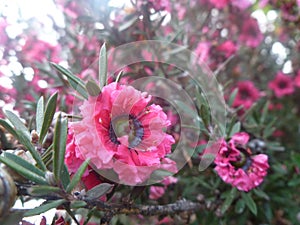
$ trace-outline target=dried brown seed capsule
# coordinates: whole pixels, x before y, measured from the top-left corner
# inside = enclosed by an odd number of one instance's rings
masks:
[[[17,193],[17,189],[15,184],[12,178],[4,169],[0,167],[0,218],[1,218],[7,214],[12,206],[14,205],[16,199]]]

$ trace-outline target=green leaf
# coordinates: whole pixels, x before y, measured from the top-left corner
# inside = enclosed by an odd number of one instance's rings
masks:
[[[227,194],[226,198],[223,204],[222,203],[221,212],[223,214],[228,210],[236,196],[237,190],[236,188],[232,188],[230,192],[228,193],[230,194]]]
[[[24,159],[14,154],[8,152],[4,152],[4,157],[5,157],[11,160],[28,170],[42,177],[45,177],[45,172],[41,170],[35,166]]]
[[[239,199],[235,205],[235,212],[238,214],[240,214],[244,211],[245,207],[245,201],[243,199]]]
[[[231,108],[236,97],[238,92],[238,88],[235,88],[232,93],[231,93],[229,97],[228,104]]]
[[[72,203],[71,201],[70,208],[72,209],[76,209],[85,207],[87,204],[86,202],[82,201],[73,201]]]
[[[88,99],[88,94],[86,88],[85,90],[85,85],[83,81],[72,73],[71,71],[57,64],[51,62],[50,64],[59,72],[67,77],[68,80],[73,89],[79,93],[80,95],[86,99]]]
[[[70,182],[70,176],[67,168],[65,164],[64,164],[62,169],[61,176],[61,180],[63,187],[64,188],[66,189]]]
[[[268,101],[264,106],[262,110],[262,113],[260,118],[260,122],[261,124],[264,123],[268,113],[269,105],[270,105]]]
[[[134,16],[130,16],[133,18],[129,18],[123,21],[127,21],[119,26],[118,27],[118,31],[121,32],[127,29],[131,26],[138,20],[139,16],[140,15],[132,15]]]
[[[48,132],[48,130],[52,122],[54,114],[55,114],[56,109],[56,105],[58,94],[57,92],[50,97],[47,103],[44,115],[43,123],[41,129],[40,133],[39,142],[41,144],[43,143],[46,136]]]
[[[12,112],[8,110],[5,110],[5,114],[6,116],[16,129],[17,130],[23,133],[27,140],[31,141],[31,137],[30,133],[24,124],[17,115]]]
[[[4,164],[18,173],[29,180],[30,180],[38,184],[48,184],[46,181],[46,179],[44,177],[40,176],[33,172],[25,168],[12,160],[8,158],[6,158],[2,156],[0,156],[0,162],[4,163]]]
[[[93,80],[92,79],[88,80],[88,81],[86,85],[86,88],[90,96],[98,96],[100,94],[101,90],[97,83]]]
[[[86,199],[93,200],[95,200],[99,198],[105,194],[110,191],[113,186],[112,184],[105,183],[101,183],[103,184],[100,184],[94,187],[88,191],[86,193]]]
[[[41,129],[42,129],[42,125],[44,120],[44,99],[42,95],[39,100],[38,100],[36,112],[36,130],[39,135],[40,135]]]
[[[66,144],[67,137],[68,123],[67,119],[61,117],[61,114],[59,114],[56,124],[54,134],[53,147],[54,151],[53,168],[54,177],[58,180],[62,179],[61,178],[61,174],[63,170],[64,160],[65,156]]]
[[[17,139],[18,139],[18,136],[15,130],[9,123],[2,119],[0,119],[0,125],[2,126],[10,133]]]
[[[117,82],[119,82],[121,78],[123,75],[123,71],[120,71],[117,76],[116,81]]]
[[[242,197],[244,200],[247,206],[254,215],[257,215],[257,208],[256,204],[252,198],[250,193],[241,192]]]
[[[270,197],[264,192],[260,189],[256,189],[258,188],[254,189],[253,190],[253,191],[255,195],[268,201],[270,200]]]
[[[40,215],[40,214],[45,212],[51,209],[56,208],[66,202],[66,200],[62,199],[58,200],[57,200],[49,202],[44,203],[41,205],[30,210],[26,212],[24,216],[27,217],[36,215]]]
[[[235,123],[231,129],[229,135],[229,137],[231,137],[236,133],[240,132],[241,126],[241,125],[240,121],[239,121]]]
[[[106,44],[104,43],[101,48],[100,50],[99,59],[99,74],[100,90],[107,84],[107,59]]]
[[[49,195],[54,193],[58,193],[62,190],[58,187],[49,186],[41,185],[34,185],[36,186],[31,186],[28,190],[29,194],[33,196],[47,196],[45,195],[49,196]]]
[[[23,144],[28,151],[29,151],[39,167],[41,169],[44,171],[48,170],[47,169],[41,157],[32,144],[30,140],[28,140],[24,133],[18,130],[17,131],[18,140],[19,140],[21,144]]]
[[[67,193],[70,193],[75,187],[79,182],[81,179],[88,166],[89,162],[89,160],[86,160],[86,161],[82,163],[82,164],[73,177],[71,181],[67,187],[66,190]]]

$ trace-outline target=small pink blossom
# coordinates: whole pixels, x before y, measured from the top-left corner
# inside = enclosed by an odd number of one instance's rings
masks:
[[[201,64],[205,62],[206,62],[206,61],[209,57],[209,53],[211,45],[211,43],[209,42],[199,42],[195,50],[194,51],[196,55],[198,60],[197,60],[199,64]]]
[[[231,0],[231,4],[236,7],[242,10],[244,10],[248,8],[248,7],[252,5],[251,1],[247,0]]]
[[[223,140],[218,154],[214,161],[216,165],[215,170],[224,182],[228,183],[242,191],[249,191],[254,188],[258,186],[263,182],[264,178],[267,174],[267,170],[269,167],[268,160],[268,156],[264,154],[253,155],[250,149],[246,147],[250,137],[246,132],[240,132],[232,136],[231,140],[227,143]]]
[[[219,9],[221,9],[225,7],[227,4],[228,6],[228,4],[230,0],[209,0],[212,5],[213,3],[213,6]]]
[[[233,103],[233,107],[237,107],[242,106],[246,109],[249,109],[260,97],[260,93],[258,89],[254,86],[253,82],[249,81],[241,81],[237,83],[237,85],[238,91]]]
[[[224,42],[223,43],[216,47],[216,51],[218,52],[222,52],[225,57],[227,58],[235,54],[238,48],[237,48],[236,44],[231,41],[232,40],[228,40]]]
[[[84,158],[89,158],[94,166],[99,170],[108,169],[112,169],[118,174],[119,182],[130,185],[134,185],[145,182],[155,170],[161,169],[176,173],[177,169],[175,162],[165,157],[171,153],[171,147],[174,142],[174,138],[170,135],[166,134],[162,129],[169,126],[170,122],[160,106],[153,104],[149,105],[151,98],[147,93],[143,93],[129,86],[121,85],[117,83],[111,83],[103,88],[101,94],[84,102],[80,109],[83,117],[82,121],[76,122],[71,124],[72,129],[74,129],[76,144]]]
[[[256,47],[261,43],[264,37],[259,28],[257,20],[253,18],[248,18],[248,19],[243,21],[241,31],[239,38],[239,41],[249,47],[255,48]]]
[[[149,198],[153,200],[156,200],[163,196],[165,192],[165,188],[160,186],[151,186],[150,189],[150,193]]]
[[[274,91],[276,97],[280,98],[287,95],[291,95],[294,91],[293,81],[292,78],[286,75],[285,75],[281,72],[280,72],[276,75],[275,79],[270,82],[269,81],[268,87],[272,90]]]
[[[294,82],[295,86],[299,88],[300,86],[300,70],[298,70],[298,72],[294,80]]]

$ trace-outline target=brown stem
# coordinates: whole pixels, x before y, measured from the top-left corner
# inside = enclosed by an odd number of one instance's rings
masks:
[[[100,211],[108,212],[111,214],[109,215],[125,214],[129,215],[130,214],[149,216],[158,215],[173,215],[182,212],[193,212],[201,210],[212,210],[213,207],[206,207],[205,203],[195,202],[184,200],[179,200],[174,203],[163,205],[129,205],[115,204],[111,204],[96,200],[89,201],[88,202],[87,208],[95,208]]]

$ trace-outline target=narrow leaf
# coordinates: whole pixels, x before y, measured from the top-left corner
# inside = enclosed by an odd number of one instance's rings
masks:
[[[40,214],[45,212],[51,209],[56,208],[66,202],[66,200],[62,199],[58,200],[57,200],[45,203],[44,205],[44,203],[41,205],[26,212],[24,216],[27,217],[36,215],[40,215]]]
[[[61,175],[61,182],[64,189],[66,189],[70,182],[70,176],[67,168],[65,164],[64,164],[62,168]]]
[[[14,154],[8,152],[4,152],[4,157],[5,157],[11,160],[28,170],[42,177],[45,177],[45,172],[41,170],[35,166],[24,159]]]
[[[85,88],[85,85],[83,81],[72,73],[71,71],[59,65],[54,63],[50,63],[57,71],[66,76],[69,82],[73,89],[77,91],[80,95],[86,99],[88,99],[88,94]]]
[[[86,160],[86,161],[82,163],[82,164],[75,174],[72,178],[71,182],[69,184],[66,189],[66,192],[69,193],[74,189],[77,184],[78,184],[87,168],[89,163],[89,160]]]
[[[264,106],[262,110],[262,113],[260,119],[260,123],[264,123],[266,118],[268,114],[269,108],[270,103],[268,101]]]
[[[31,137],[30,133],[24,124],[17,115],[12,112],[8,110],[5,110],[5,114],[6,116],[9,120],[14,126],[16,129],[17,130],[21,131],[25,136],[27,139],[31,141]]]
[[[33,172],[23,167],[17,163],[10,159],[0,156],[0,162],[4,163],[4,164],[18,173],[29,180],[30,180],[38,184],[44,184],[44,185],[48,184],[46,181],[46,179],[44,177],[40,176]]]
[[[243,199],[239,199],[235,205],[235,212],[239,214],[240,214],[244,211],[245,207],[245,201]]]
[[[237,190],[236,188],[232,188],[230,192],[227,196],[223,204],[222,203],[221,212],[223,215],[228,209],[231,205],[236,196]]]
[[[86,199],[94,200],[99,198],[105,194],[110,191],[110,189],[114,186],[111,184],[105,183],[101,183],[103,184],[100,184],[96,186],[88,191],[87,191],[86,195]]]
[[[0,119],[0,125],[2,126],[10,133],[17,139],[18,139],[18,136],[15,130],[9,123],[2,119]]]
[[[235,88],[232,93],[231,93],[229,97],[228,104],[231,108],[233,104],[238,92],[238,88]]]
[[[117,76],[116,81],[117,82],[119,82],[121,78],[123,75],[123,71],[120,71]]]
[[[256,204],[252,198],[250,194],[251,193],[246,193],[242,192],[241,194],[247,206],[254,215],[257,215],[257,208]]]
[[[58,93],[56,92],[50,97],[47,103],[44,115],[44,118],[42,126],[40,133],[39,142],[41,144],[43,143],[46,136],[49,128],[52,122],[54,114],[55,114],[56,109],[56,105]]]
[[[100,90],[107,84],[107,59],[106,44],[104,43],[101,48],[100,50],[99,59],[99,74]]]
[[[36,112],[36,130],[39,135],[40,135],[41,129],[42,129],[42,125],[44,120],[44,99],[42,95],[39,100],[38,100]]]
[[[53,167],[53,171],[54,175],[57,180],[60,180],[61,176],[61,172],[63,171],[64,160],[66,147],[67,133],[68,126],[67,123],[67,119],[61,117],[61,114],[59,114],[55,128],[54,135],[53,146],[54,152]]]
[[[33,196],[49,196],[51,194],[60,192],[62,190],[58,187],[49,186],[43,185],[37,185],[30,187],[28,190],[29,194]]]
[[[229,137],[232,137],[234,134],[239,132],[241,128],[241,124],[240,121],[239,121],[235,123],[231,130],[229,134]]]
[[[72,203],[71,201],[70,208],[72,209],[76,209],[85,207],[87,204],[86,202],[82,201],[73,201]]]
[[[17,130],[17,133],[18,139],[26,148],[31,154],[34,159],[41,170],[46,171],[47,169],[44,163],[43,162],[41,157],[32,144],[30,140],[28,140],[24,133],[20,132],[22,131]]]
[[[88,81],[86,85],[86,88],[90,96],[98,96],[100,94],[101,90],[97,83],[93,80],[92,79],[88,80]]]

